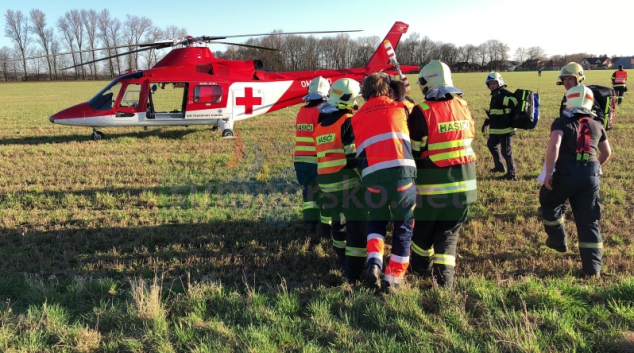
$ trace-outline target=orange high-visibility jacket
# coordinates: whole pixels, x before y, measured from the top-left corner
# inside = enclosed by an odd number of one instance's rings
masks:
[[[352,117],[352,125],[355,137],[359,165],[363,178],[378,171],[390,168],[412,169],[411,176],[415,177],[416,166],[412,154],[406,115],[402,105],[384,96],[372,98]]]
[[[347,163],[345,150],[342,140],[341,132],[342,126],[346,120],[350,118],[353,114],[346,114],[337,120],[337,122],[329,126],[324,127],[322,124],[317,124],[314,134],[316,154],[317,154],[318,172],[319,175],[332,174],[336,173],[345,167]]]
[[[614,83],[617,84],[623,84],[626,82],[627,78],[627,72],[625,71],[620,71],[620,70],[615,72],[615,79]]]
[[[316,106],[308,108],[304,106],[300,110],[296,119],[296,133],[294,159],[294,163],[311,163],[316,164],[317,160],[314,141],[313,138],[314,130],[317,124],[319,115],[320,113]]]
[[[436,165],[440,167],[446,167],[468,163],[476,161],[476,156],[471,146],[473,140],[475,135],[475,125],[470,111],[466,102],[458,98],[444,101],[427,101],[419,105],[423,111],[428,128],[427,150],[420,155],[424,158],[428,158]]]

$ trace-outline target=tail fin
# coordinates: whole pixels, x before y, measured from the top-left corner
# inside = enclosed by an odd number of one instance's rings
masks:
[[[408,29],[409,25],[399,21],[395,23],[384,39],[379,45],[377,49],[366,65],[367,68],[376,66],[380,66],[385,67],[386,65],[390,65],[390,58],[387,53],[383,46],[384,41],[387,40],[392,44],[394,50],[396,50],[402,35],[406,33]]]

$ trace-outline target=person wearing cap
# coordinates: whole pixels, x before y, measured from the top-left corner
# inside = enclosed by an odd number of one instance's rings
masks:
[[[366,102],[352,118],[352,126],[355,137],[358,163],[364,189],[366,206],[368,210],[367,253],[365,284],[369,289],[390,291],[398,287],[404,278],[409,265],[410,245],[414,220],[416,164],[413,158],[406,114],[402,104],[396,102],[388,97],[390,76],[380,71],[369,75],[364,79],[362,87],[362,97]],[[393,219],[392,246],[388,265],[384,266],[383,259],[387,229],[387,223]],[[385,268],[384,276],[380,275]]]
[[[559,85],[563,85],[566,91],[577,85],[582,84],[585,80],[583,68],[580,64],[574,62],[570,62],[563,67],[560,72],[559,81],[555,84]],[[605,115],[598,102],[593,101],[592,112],[595,114],[594,119],[598,121],[603,125],[605,120]],[[560,108],[560,116],[562,115],[564,110],[566,107],[566,95],[563,96]]]
[[[364,206],[364,190],[361,186],[361,180],[357,171],[356,148],[354,135],[351,124],[351,118],[361,89],[358,82],[349,78],[343,78],[334,82],[331,87],[327,103],[319,106],[320,116],[314,134],[318,165],[318,183],[325,200],[323,208],[330,211],[333,223],[340,223],[339,214],[343,213],[346,221],[345,232],[333,232],[333,246],[344,272],[345,279],[350,282],[355,282],[361,280],[365,268],[366,250],[366,230],[367,212]]]
[[[463,98],[463,92],[454,87],[449,66],[438,60],[433,60],[420,70],[418,83],[426,100],[414,108],[408,122],[413,153],[417,165],[415,223],[411,246],[411,271],[422,276],[432,276],[433,280],[441,286],[452,287],[454,283],[458,241],[460,229],[468,217],[470,205],[476,201],[477,195],[476,168],[476,156],[471,145],[475,135],[475,123],[468,104]]]
[[[612,81],[613,89],[617,92],[618,98],[618,106],[622,103],[624,93],[627,91],[626,83],[627,77],[627,72],[623,70],[623,65],[619,65],[618,70],[614,72],[611,79]]]
[[[487,142],[488,148],[493,158],[494,164],[494,168],[489,171],[494,172],[505,172],[504,165],[502,159],[506,161],[506,174],[500,179],[513,180],[517,180],[514,160],[512,150],[512,144],[516,129],[512,127],[512,121],[518,101],[511,92],[506,89],[507,86],[498,72],[491,72],[486,76],[485,83],[491,92],[490,108],[486,112],[488,117],[485,121],[482,127],[482,132],[485,133],[487,125],[489,128],[489,136]]]
[[[561,116],[552,123],[550,139],[546,157],[546,175],[539,197],[545,230],[548,236],[546,246],[560,252],[568,252],[568,242],[564,224],[565,202],[569,200],[574,215],[579,241],[579,248],[583,273],[588,276],[597,276],[601,273],[603,245],[598,222],[602,214],[599,202],[600,178],[600,166],[608,160],[611,154],[611,148],[602,124],[594,120],[592,109],[594,98],[592,91],[583,85],[576,85],[566,92],[566,107]]]
[[[294,166],[298,182],[302,185],[303,208],[303,217],[307,230],[312,232],[316,229],[321,220],[323,236],[329,238],[331,235],[331,219],[329,213],[320,210],[320,199],[321,193],[318,186],[317,179],[317,156],[313,136],[314,130],[318,122],[319,113],[318,106],[327,100],[330,87],[328,80],[320,76],[314,78],[310,83],[308,89],[308,94],[302,99],[307,103],[300,108],[295,123],[295,137]]]

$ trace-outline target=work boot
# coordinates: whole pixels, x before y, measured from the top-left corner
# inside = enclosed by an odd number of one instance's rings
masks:
[[[491,171],[489,172],[494,173],[498,173],[498,172],[502,173],[506,171],[504,167],[496,167],[489,170]]]
[[[546,241],[546,246],[556,251],[564,253],[568,251],[568,248],[566,243],[562,244],[559,244],[552,240],[553,239],[548,238]]]
[[[382,292],[386,294],[394,294],[399,289],[400,285],[399,283],[395,283],[384,280],[382,282]]]
[[[364,281],[367,288],[377,291],[381,289],[381,270],[378,264],[369,264],[366,270]]]
[[[312,233],[313,232],[316,230],[318,222],[305,222],[305,226],[307,231]]]
[[[518,179],[515,175],[507,173],[503,176],[498,178],[500,180],[506,180],[513,181],[517,181]]]

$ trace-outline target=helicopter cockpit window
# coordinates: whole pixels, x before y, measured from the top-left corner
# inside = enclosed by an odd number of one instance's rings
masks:
[[[89,106],[93,109],[98,110],[111,110],[117,98],[122,87],[121,83],[117,81],[113,81],[88,101]]]
[[[205,103],[209,104],[216,103],[220,103],[222,99],[222,95],[223,91],[221,86],[217,85],[202,85],[196,87],[194,91],[194,103]]]
[[[129,84],[126,88],[125,92],[119,104],[120,107],[138,107],[139,105],[141,89],[141,84]]]

